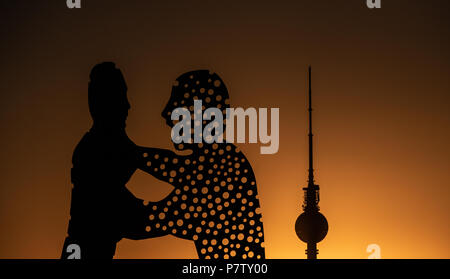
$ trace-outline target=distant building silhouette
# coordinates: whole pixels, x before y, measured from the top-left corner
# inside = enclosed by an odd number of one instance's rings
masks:
[[[318,205],[320,200],[319,193],[319,186],[314,183],[313,155],[312,126],[311,81],[311,67],[309,67],[309,109],[308,107],[309,115],[309,166],[308,187],[303,188],[305,196],[303,207],[303,213],[296,219],[295,229],[296,233],[300,240],[307,243],[307,248],[306,253],[308,259],[316,259],[318,254],[317,243],[323,240],[327,234],[328,230],[328,223],[324,215],[319,212],[320,209]]]

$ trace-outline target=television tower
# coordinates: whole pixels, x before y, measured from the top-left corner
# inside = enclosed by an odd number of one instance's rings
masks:
[[[306,255],[308,259],[317,259],[318,250],[317,249],[317,243],[323,240],[327,234],[328,230],[328,223],[324,215],[319,212],[320,209],[318,205],[320,200],[319,191],[319,185],[316,185],[314,180],[313,157],[313,145],[312,122],[311,79],[311,66],[309,66],[309,109],[308,107],[309,115],[309,131],[308,135],[309,139],[309,163],[308,186],[303,188],[304,192],[304,202],[302,207],[304,212],[297,218],[295,225],[295,231],[300,240],[307,243]]]

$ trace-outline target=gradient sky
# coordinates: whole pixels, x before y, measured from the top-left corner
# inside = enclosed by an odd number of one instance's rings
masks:
[[[305,258],[306,245],[298,240],[294,231],[294,222],[300,212],[307,175],[307,115],[306,111],[307,67],[311,63],[313,70],[316,181],[321,187],[321,210],[331,224],[328,236],[319,244],[320,258],[367,258],[366,246],[373,243],[379,244],[382,258],[450,258],[450,130],[450,55],[450,2],[446,0],[382,0],[382,10],[369,10],[363,0],[229,1],[216,0],[164,1],[82,1],[82,10],[68,10],[64,0],[38,1],[15,0],[0,2],[0,197],[0,258],[56,258],[60,256],[69,218],[71,184],[70,179],[71,157],[74,147],[91,125],[87,104],[87,86],[90,69],[98,62],[114,60],[127,79],[131,107],[127,131],[131,139],[142,146],[171,148],[170,131],[160,114],[170,95],[172,82],[182,73],[198,69],[209,69],[219,74],[227,85],[232,107],[280,107],[280,149],[276,155],[259,155],[259,144],[240,144],[241,148],[252,164],[259,189],[268,258]],[[116,257],[123,258],[197,258],[193,242],[169,237],[140,241],[123,240],[118,246]],[[159,200],[171,191],[171,186],[143,173],[136,173],[128,185],[135,195],[146,200]]]

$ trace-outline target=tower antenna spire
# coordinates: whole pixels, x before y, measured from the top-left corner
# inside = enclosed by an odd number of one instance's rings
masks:
[[[312,80],[311,73],[311,66],[309,66],[308,71],[309,97],[309,109],[308,107],[309,114],[309,135],[308,133],[309,141],[309,168],[308,183],[308,187],[313,187],[314,185],[314,178],[313,157],[313,141],[312,120],[312,95],[311,78]]]

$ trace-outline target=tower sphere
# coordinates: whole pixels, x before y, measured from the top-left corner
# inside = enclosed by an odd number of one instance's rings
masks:
[[[310,212],[305,212],[300,215],[297,219],[295,225],[295,229],[296,233],[300,240],[307,243],[314,242],[312,243],[317,243],[323,240],[327,234],[328,230],[328,223],[325,217],[320,212],[316,211]]]

